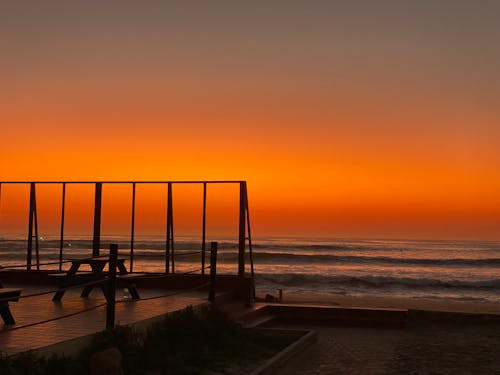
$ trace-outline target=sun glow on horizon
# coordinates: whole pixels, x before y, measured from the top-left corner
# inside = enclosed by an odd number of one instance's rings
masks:
[[[138,7],[112,0],[108,7],[93,0],[75,6],[56,0],[54,8],[31,0],[29,8],[12,2],[0,5],[0,31],[7,36],[1,63],[0,118],[3,144],[0,150],[1,180],[247,180],[253,229],[255,236],[298,234],[303,236],[499,239],[500,217],[500,112],[497,107],[500,52],[496,46],[500,35],[495,12],[472,4],[457,6],[451,1],[434,5],[379,3],[375,12],[369,1],[362,7],[344,2],[308,2],[308,6],[240,3],[190,6],[177,0],[166,5],[146,0],[147,6]],[[128,187],[107,190],[106,231],[127,232],[130,202]],[[5,228],[26,225],[20,215],[28,209],[25,187],[16,192],[4,185],[0,213]],[[176,214],[187,232],[199,230],[200,191],[175,192],[179,207]],[[164,230],[164,191],[151,193],[159,204],[146,200],[147,192],[141,192],[141,230]],[[47,225],[56,230],[61,197],[55,188],[40,192],[40,203]],[[87,218],[92,215],[92,191],[76,193],[76,187],[69,204],[75,217],[67,223],[79,230],[78,217]],[[221,233],[236,208],[220,201],[220,209],[213,208],[212,222]],[[87,220],[82,218],[81,229],[87,232]],[[474,25],[474,34],[463,25]]]

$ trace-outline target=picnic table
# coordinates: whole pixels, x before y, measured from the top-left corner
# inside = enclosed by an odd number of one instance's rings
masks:
[[[9,302],[18,302],[22,289],[12,288],[4,288],[0,281],[0,314],[3,320],[6,325],[14,325],[15,321],[9,307]]]
[[[108,273],[105,268],[109,261],[109,257],[104,256],[78,259],[70,259],[72,265],[67,272],[50,274],[49,277],[59,280],[58,286],[58,290],[54,295],[52,301],[60,301],[64,294],[67,287],[78,285],[83,285],[83,289],[81,293],[81,297],[88,297],[90,293],[95,286],[99,286],[106,298],[108,295],[108,282],[92,284],[94,282],[105,279]],[[116,267],[117,265],[117,279],[124,280],[124,286],[128,288],[132,299],[139,299],[140,297],[136,287],[127,276],[130,276],[125,266],[125,258],[117,258]],[[90,265],[90,271],[78,271],[82,265]]]

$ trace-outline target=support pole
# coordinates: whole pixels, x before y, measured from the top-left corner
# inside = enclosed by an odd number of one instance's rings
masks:
[[[238,263],[238,277],[245,277],[245,251],[246,239],[245,241],[246,233],[245,234],[246,227],[245,223],[246,217],[245,213],[246,209],[246,182],[240,182],[240,193],[239,216],[239,240]]]
[[[104,289],[107,291],[106,296],[107,301],[106,310],[106,329],[114,328],[115,322],[115,308],[116,286],[116,272],[118,249],[118,244],[111,244],[109,254],[109,264],[108,287]]]
[[[63,252],[64,244],[64,238],[65,216],[65,212],[66,190],[66,183],[62,183],[62,193],[61,214],[61,219],[60,236],[59,257],[59,271],[63,270],[62,269]]]
[[[215,302],[216,280],[217,255],[217,247],[218,243],[216,242],[211,242],[210,259],[210,277],[209,296],[209,300],[211,303]]]
[[[175,259],[174,238],[174,228],[173,207],[173,199],[172,184],[170,183],[169,195],[168,200],[169,198],[169,213],[170,221],[169,219],[170,225],[170,237],[171,245],[170,243],[171,263],[171,267],[172,273],[175,273]]]
[[[26,269],[30,272],[32,263],[33,241],[33,237],[35,237],[35,246],[37,262],[37,269],[39,269],[39,259],[38,236],[38,227],[36,205],[36,190],[35,183],[30,183],[30,199],[29,212],[28,235],[28,245],[27,254]],[[32,232],[35,231],[35,234]]]
[[[132,201],[131,222],[131,229],[130,250],[130,272],[133,272],[134,251],[135,229],[135,212],[136,190],[136,182],[132,183]]]
[[[95,182],[95,194],[94,219],[93,242],[93,247],[92,257],[98,257],[100,253],[100,245],[101,223],[102,196],[102,182]]]
[[[36,191],[34,190],[33,198],[34,200],[33,209],[34,207],[34,227],[35,235],[34,233],[35,241],[35,248],[36,268],[38,270],[40,270],[39,246],[39,242],[38,221],[37,209],[36,198]]]
[[[205,276],[205,263],[206,253],[205,255],[206,247],[206,208],[207,188],[207,184],[205,181],[203,184],[203,210],[202,231],[202,247],[201,268],[201,274]]]
[[[172,203],[172,184],[169,182],[167,186],[167,208],[166,227],[167,225],[166,232],[166,247],[165,268],[165,272],[168,273],[170,272],[170,260],[172,263],[172,274],[174,271],[174,262],[173,258],[174,254],[173,243],[173,226]]]
[[[251,277],[254,278],[254,271],[253,252],[252,243],[251,230],[250,221],[249,208],[248,197],[248,193],[247,189],[245,189],[245,193],[246,195],[245,199],[246,209],[246,220],[248,235],[249,255],[251,271]]]

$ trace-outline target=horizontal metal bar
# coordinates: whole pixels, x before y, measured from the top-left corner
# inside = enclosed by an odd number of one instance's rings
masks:
[[[32,183],[41,184],[64,184],[62,183],[71,184],[93,184],[97,183],[108,184],[129,184],[133,183],[140,184],[165,184],[169,183],[176,184],[201,184],[205,183],[210,184],[222,184],[241,183],[246,181],[240,180],[223,180],[191,181],[184,181],[179,181],[0,181],[1,184],[28,184]]]

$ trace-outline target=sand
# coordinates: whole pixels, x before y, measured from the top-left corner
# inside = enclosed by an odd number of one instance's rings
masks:
[[[393,297],[350,296],[331,294],[327,295],[315,294],[287,293],[284,289],[282,303],[321,305],[329,305],[347,307],[364,307],[387,308],[402,308],[420,310],[454,312],[475,313],[488,314],[500,314],[500,303],[488,303],[425,299]]]

